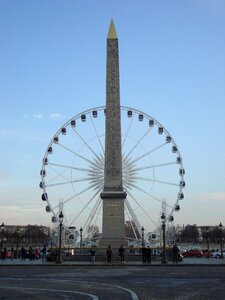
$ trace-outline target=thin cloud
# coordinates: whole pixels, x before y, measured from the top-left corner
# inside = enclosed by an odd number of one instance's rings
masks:
[[[31,134],[25,133],[24,132],[13,129],[0,128],[0,138],[13,139],[23,139],[35,141],[41,141],[44,139],[39,136]]]
[[[10,178],[12,175],[12,174],[8,172],[0,171],[0,179],[2,180]]]
[[[42,114],[33,114],[32,117],[36,119],[43,119],[44,117],[44,115]]]
[[[26,114],[23,115],[24,119],[30,119],[30,116]]]
[[[15,131],[15,130],[3,128],[0,128],[0,137],[4,138],[8,138],[15,137],[18,135]]]
[[[199,203],[199,201],[203,202],[212,203],[216,201],[224,201],[225,204],[225,192],[212,192],[210,193],[204,193],[192,194],[191,197],[192,199],[196,199]]]
[[[35,113],[31,115],[24,114],[23,116],[25,119],[29,119],[34,118],[32,119],[37,119],[42,120],[40,119],[45,119],[45,116],[43,114],[39,113]],[[48,119],[52,120],[63,119],[65,118],[65,115],[63,115],[60,113],[51,113],[50,115],[49,113]]]
[[[65,116],[59,113],[52,113],[49,115],[49,119],[51,120],[65,118]]]

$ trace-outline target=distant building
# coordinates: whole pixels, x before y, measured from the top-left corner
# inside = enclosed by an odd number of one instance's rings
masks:
[[[46,226],[38,225],[5,225],[4,228],[1,233],[1,239],[4,243],[4,247],[20,247],[25,246],[23,247],[36,246],[40,246],[48,242],[50,238],[50,228]]]

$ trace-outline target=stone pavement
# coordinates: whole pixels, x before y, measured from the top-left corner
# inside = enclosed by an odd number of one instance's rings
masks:
[[[213,265],[217,266],[220,265],[225,266],[225,258],[221,259],[222,258],[208,258],[204,257],[200,258],[195,258],[187,257],[183,259],[183,261],[176,264],[170,261],[165,265],[175,265],[179,266],[186,265]],[[0,260],[0,265],[42,265],[49,266],[58,265],[54,262],[45,262],[43,263],[41,259],[36,260],[32,260],[26,259],[27,260],[16,259],[10,260],[12,259],[7,259],[5,260]],[[65,266],[69,265],[80,266],[84,265],[91,266],[108,266],[108,263],[105,261],[97,261],[94,263],[90,263],[92,262],[88,260],[86,261],[65,261],[61,264]],[[126,266],[150,266],[154,265],[154,266],[158,265],[159,266],[164,265],[166,264],[161,264],[160,260],[156,261],[153,261],[151,265],[147,264],[142,264],[142,262],[138,261],[130,261],[126,262]],[[114,266],[119,266],[123,265],[123,264],[117,261],[116,261],[111,264]]]
[[[99,264],[89,265],[68,265],[46,264],[32,265],[25,262],[24,266],[20,264],[8,265],[0,265],[0,300],[53,300],[70,300],[74,299],[79,300],[183,300],[220,300],[224,299],[225,291],[225,279],[224,264],[212,265],[183,264],[175,265],[170,264],[168,265],[154,264],[150,266],[137,265],[130,265],[104,266]],[[203,262],[206,260],[199,260]]]

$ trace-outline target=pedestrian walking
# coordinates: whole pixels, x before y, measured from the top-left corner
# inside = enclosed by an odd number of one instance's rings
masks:
[[[32,246],[30,246],[29,249],[29,258],[31,261],[34,257],[34,252]]]
[[[12,246],[11,251],[11,258],[13,261],[14,257],[14,248]]]
[[[5,246],[4,249],[2,253],[2,258],[4,261],[7,257],[7,249]]]
[[[44,247],[43,246],[41,253],[42,251],[42,263],[46,262],[47,254],[47,249],[45,244]]]
[[[145,246],[142,246],[141,250],[142,256],[142,263],[146,263],[146,252],[147,250]]]
[[[37,246],[34,251],[34,259],[39,259],[40,257],[40,252]]]
[[[94,263],[95,263],[95,258],[96,252],[93,246],[90,253],[91,255],[91,262]]]
[[[111,245],[109,245],[106,250],[107,257],[107,261],[110,265],[112,261],[112,250]]]
[[[119,249],[119,254],[121,263],[126,263],[125,260],[125,248],[121,245]]]
[[[21,249],[21,259],[24,260],[26,259],[27,253],[26,249],[22,246]]]
[[[173,247],[173,259],[174,263],[178,263],[180,252],[179,248],[178,247],[176,243]]]
[[[150,246],[147,246],[146,253],[146,257],[147,263],[151,264],[151,250]]]

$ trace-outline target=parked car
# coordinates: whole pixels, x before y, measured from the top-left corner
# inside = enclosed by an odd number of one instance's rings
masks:
[[[205,257],[211,257],[212,256],[212,252],[210,250],[208,253],[208,250],[202,250],[204,258]]]
[[[211,256],[214,258],[221,258],[221,251],[215,251],[211,253]],[[225,249],[223,252],[223,256],[225,259]]]
[[[203,254],[202,250],[196,249],[189,249],[191,250],[187,250],[182,253],[183,256],[186,257],[202,257],[203,255]]]

